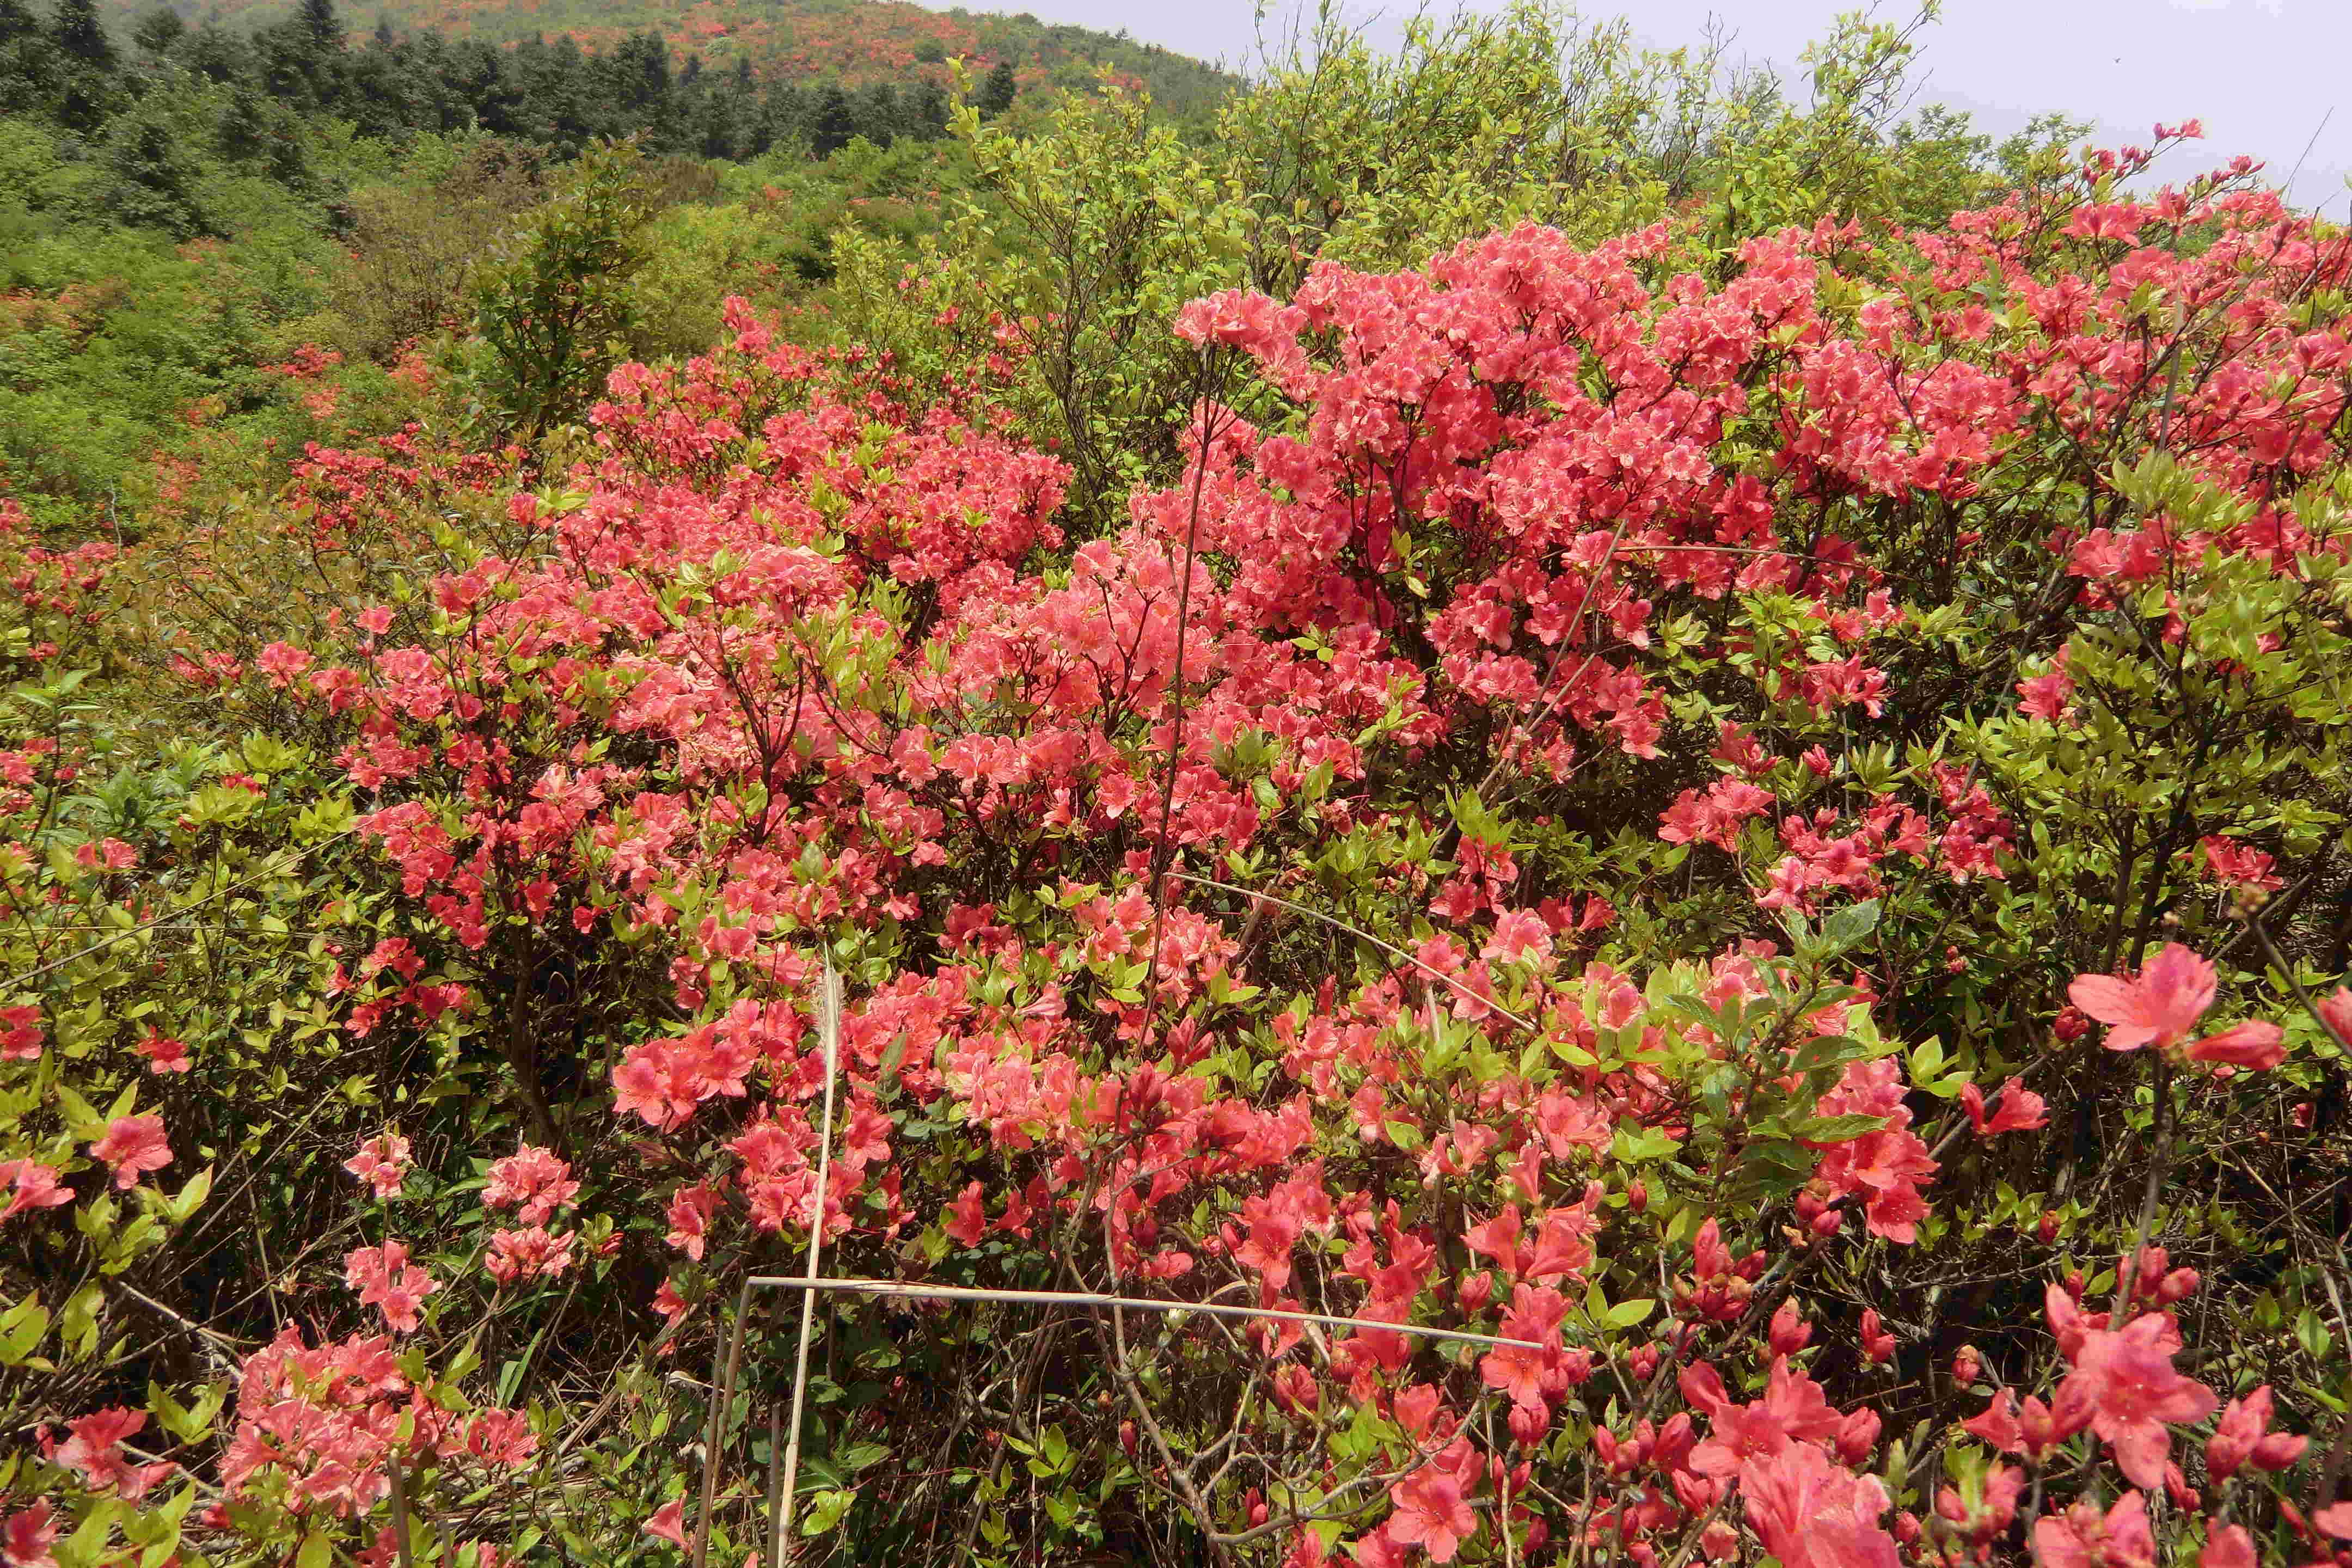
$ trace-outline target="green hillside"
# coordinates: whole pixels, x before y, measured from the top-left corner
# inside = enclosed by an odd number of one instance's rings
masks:
[[[983,68],[1009,58],[1024,89],[1076,84],[1107,67],[1124,81],[1147,87],[1158,101],[1180,113],[1207,104],[1232,88],[1233,79],[1217,68],[1163,48],[1081,27],[1045,24],[1031,16],[932,10],[897,0],[388,0],[375,11],[396,30],[425,30],[504,44],[536,37],[573,38],[584,48],[605,53],[634,34],[658,33],[683,57],[699,56],[706,68],[733,68],[741,60],[761,79],[814,76],[856,84],[924,77],[943,79],[945,61],[961,55]],[[297,0],[177,0],[173,8],[192,26],[212,18],[229,27],[265,26],[294,16]],[[106,0],[100,11],[124,29],[155,8],[150,0]]]

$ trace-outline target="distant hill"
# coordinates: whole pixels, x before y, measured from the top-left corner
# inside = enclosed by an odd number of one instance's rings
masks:
[[[1153,45],[1076,26],[1043,23],[1032,16],[931,10],[899,0],[345,0],[343,20],[358,35],[386,19],[395,30],[433,29],[450,37],[509,43],[536,35],[572,37],[592,50],[605,51],[634,33],[657,32],[683,56],[699,56],[707,69],[745,60],[761,79],[830,78],[847,85],[944,75],[944,62],[956,55],[969,56],[980,71],[1010,58],[1022,86],[1076,85],[1107,65],[1125,82],[1147,87],[1162,108],[1180,113],[1214,102],[1236,79],[1212,66]],[[192,26],[213,17],[230,26],[265,25],[292,15],[297,0],[172,0],[173,7]],[[153,0],[101,0],[110,21],[124,28],[156,7]]]

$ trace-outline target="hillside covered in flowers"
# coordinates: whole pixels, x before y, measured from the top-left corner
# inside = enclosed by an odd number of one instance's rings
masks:
[[[101,509],[32,488],[1,501],[0,715],[0,1562],[12,1568],[744,1563],[1831,1568],[2352,1568],[2352,232],[2289,205],[2250,162],[2175,185],[2162,169],[2194,121],[2102,151],[2058,121],[1998,146],[1950,115],[1904,118],[1909,33],[1853,20],[1771,90],[1532,7],[1416,35],[1396,58],[1335,33],[1189,126],[1114,86],[1004,109],[955,101],[940,146],[836,148],[779,185],[726,161],[599,142],[506,190],[510,147],[477,138],[434,187],[492,232],[434,313],[372,339],[339,308],[271,364],[302,441],[194,421]],[[824,197],[831,221],[794,272],[727,246]],[[393,277],[423,223],[381,216],[340,264]],[[893,225],[845,189],[954,163]],[[890,1291],[754,1292],[813,1268]]]

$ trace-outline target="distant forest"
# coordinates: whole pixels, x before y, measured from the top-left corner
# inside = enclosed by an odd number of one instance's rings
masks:
[[[651,30],[629,35],[607,51],[584,50],[572,37],[526,38],[509,46],[379,23],[370,36],[354,40],[332,0],[304,0],[294,16],[249,29],[210,21],[192,26],[168,6],[148,11],[119,42],[91,0],[59,0],[47,17],[19,0],[0,0],[0,99],[76,133],[99,134],[141,109],[173,76],[185,71],[226,90],[212,132],[221,157],[270,164],[283,180],[301,178],[292,116],[323,114],[347,121],[362,138],[472,130],[541,146],[567,158],[595,140],[636,134],[649,153],[741,160],[795,146],[821,158],[861,136],[879,146],[945,133],[950,93],[939,69],[918,66],[902,80],[755,79],[748,57],[713,71],[690,53],[678,64],[667,41]],[[187,151],[170,147],[161,124],[109,151],[132,184],[152,193],[153,210],[136,216],[185,230],[203,226],[184,205],[172,164]],[[1019,90],[1013,60],[1000,58],[974,86],[983,114],[1008,110]]]

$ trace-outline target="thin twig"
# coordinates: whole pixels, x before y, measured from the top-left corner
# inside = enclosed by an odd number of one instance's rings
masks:
[[[1558,1348],[1536,1342],[1450,1329],[1358,1317],[1265,1309],[1237,1304],[1129,1297],[1099,1293],[940,1286],[877,1279],[753,1276],[745,1282],[745,1289],[775,1289],[871,1295],[913,1300],[930,1300],[1202,1314],[1214,1317],[1273,1321],[1401,1333],[1419,1338],[1541,1352]]]
[[[396,1455],[386,1458],[386,1475],[389,1483],[393,1529],[398,1562],[402,1568],[413,1568],[408,1510],[403,1476],[398,1458]]]
[[[172,913],[129,928],[61,957],[0,982],[0,990],[14,990],[47,973],[165,924],[185,921],[186,911],[211,902],[283,870],[311,855],[362,830],[356,826],[297,850],[284,861],[219,889]]]
[[[814,1191],[814,1215],[810,1233],[805,1278],[810,1282],[818,1279],[834,1115],[841,999],[839,977],[828,953],[819,999],[819,1024],[825,1074],[818,1163]],[[795,1365],[788,1441],[779,1499],[772,1500],[772,1536],[770,1552],[772,1568],[782,1568],[789,1550],[816,1292],[804,1292]]]
[[[1320,910],[1273,895],[1177,869],[1166,873],[1171,879],[1186,881],[1239,896],[1260,900],[1327,924],[1370,943],[1416,967],[1530,1034],[1541,1034],[1540,1026],[1509,1010],[1451,975],[1422,961],[1406,951]]]

